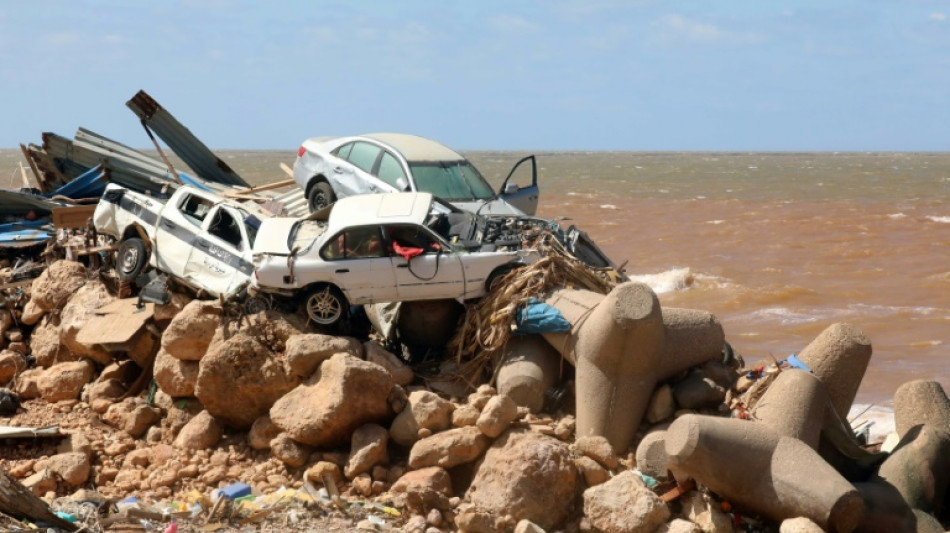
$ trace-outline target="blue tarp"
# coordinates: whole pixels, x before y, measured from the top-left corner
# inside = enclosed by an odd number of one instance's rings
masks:
[[[42,195],[48,198],[52,198],[56,196],[64,196],[73,199],[77,199],[96,198],[101,197],[105,189],[106,183],[102,165],[97,165],[65,184],[48,194]]]
[[[560,332],[567,332],[571,330],[571,325],[560,313],[557,309],[535,298],[530,298],[525,305],[517,311],[515,323],[516,327],[515,334],[534,334]]]

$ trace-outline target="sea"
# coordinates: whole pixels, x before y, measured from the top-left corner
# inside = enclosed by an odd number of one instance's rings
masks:
[[[667,152],[560,151],[535,153],[541,194],[538,215],[581,227],[632,278],[652,286],[663,306],[704,309],[718,316],[728,341],[749,365],[783,359],[798,352],[830,325],[841,322],[856,325],[872,340],[873,354],[857,396],[853,417],[881,414],[879,422],[886,426],[893,393],[902,383],[916,379],[935,379],[950,391],[950,153],[820,152]],[[217,154],[248,181],[257,184],[286,179],[278,164],[293,164],[295,151],[223,150]],[[464,152],[495,187],[501,184],[513,164],[530,152],[512,151]],[[8,170],[7,159],[20,151],[0,152],[0,160]],[[512,179],[527,181],[523,166]]]

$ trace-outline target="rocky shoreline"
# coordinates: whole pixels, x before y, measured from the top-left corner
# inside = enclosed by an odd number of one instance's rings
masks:
[[[314,333],[295,315],[270,311],[249,315],[227,302],[200,300],[176,291],[166,306],[117,299],[119,287],[106,271],[58,260],[18,293],[9,291],[0,315],[0,382],[22,405],[0,419],[0,426],[26,428],[59,427],[63,437],[8,438],[0,441],[0,471],[88,531],[452,531],[728,532],[733,531],[944,531],[950,443],[950,403],[939,383],[909,382],[895,396],[896,439],[885,447],[860,442],[839,414],[848,412],[871,355],[871,342],[854,326],[834,324],[794,358],[747,365],[738,354],[722,353],[722,329],[708,312],[661,309],[648,286],[622,283],[606,295],[564,289],[546,299],[576,327],[570,332],[511,338],[493,383],[451,383],[387,350],[378,340]],[[10,516],[0,500],[4,529],[27,527]]]

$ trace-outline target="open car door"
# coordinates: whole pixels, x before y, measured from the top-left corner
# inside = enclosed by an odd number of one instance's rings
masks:
[[[521,159],[514,165],[500,188],[499,197],[528,215],[534,216],[537,209],[539,197],[539,189],[537,181],[537,172],[535,156],[531,154]],[[530,160],[530,165],[521,166]]]

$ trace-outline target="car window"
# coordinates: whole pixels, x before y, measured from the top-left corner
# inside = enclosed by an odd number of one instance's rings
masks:
[[[413,225],[398,225],[394,226],[385,226],[385,232],[388,237],[393,252],[398,252],[395,247],[406,248],[418,248],[425,252],[432,252],[440,249],[439,242],[429,233],[419,226]]]
[[[371,172],[379,155],[381,148],[371,144],[363,142],[355,142],[348,156],[346,159],[354,165],[367,172]]]
[[[195,195],[189,194],[184,197],[181,204],[180,210],[187,220],[200,228],[203,221],[213,206],[211,201]]]
[[[240,229],[236,220],[231,214],[224,209],[218,209],[208,228],[208,233],[215,236],[238,249],[241,249],[241,243],[242,239]]]
[[[363,227],[348,228],[330,239],[322,249],[320,255],[324,260],[336,260],[385,257],[386,253],[378,226],[361,226]]]
[[[472,165],[467,161],[454,161],[452,162],[432,162],[416,163],[410,162],[409,166],[418,191],[427,192],[449,201],[470,201],[480,199],[488,200],[495,197],[491,187]]]
[[[386,183],[400,190],[408,184],[408,179],[401,186],[397,183],[400,178],[405,179],[406,176],[400,163],[390,152],[384,152],[380,161],[377,177]]]
[[[350,142],[336,149],[332,153],[343,159],[347,159],[352,149],[354,143]]]

